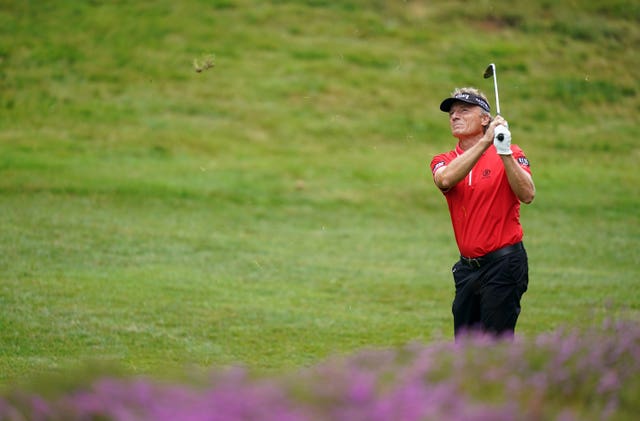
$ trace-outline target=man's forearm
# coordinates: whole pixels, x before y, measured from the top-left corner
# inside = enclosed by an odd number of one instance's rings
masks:
[[[501,156],[507,177],[511,188],[521,202],[528,204],[532,202],[535,196],[535,187],[531,175],[520,166],[513,157],[512,155],[503,155]]]
[[[442,190],[447,190],[453,187],[463,179],[468,174],[490,144],[488,145],[478,142],[477,144],[467,150],[464,154],[460,155],[436,172],[434,179],[436,186]]]

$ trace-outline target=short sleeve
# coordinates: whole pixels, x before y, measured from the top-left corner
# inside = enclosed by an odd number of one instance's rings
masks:
[[[520,167],[521,167],[530,174],[531,174],[530,162],[529,161],[525,155],[521,148],[516,145],[512,145],[511,148],[512,148],[513,156],[516,161]]]

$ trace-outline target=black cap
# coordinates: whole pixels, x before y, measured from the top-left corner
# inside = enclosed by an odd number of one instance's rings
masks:
[[[449,112],[454,102],[459,101],[479,106],[487,112],[490,112],[490,105],[486,100],[479,96],[475,95],[471,93],[460,93],[452,97],[445,99],[440,105],[440,110],[445,112]]]

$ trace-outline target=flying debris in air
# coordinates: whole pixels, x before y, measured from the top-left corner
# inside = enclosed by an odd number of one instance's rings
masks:
[[[193,66],[196,72],[200,73],[210,68],[214,68],[214,56],[210,55],[199,58],[201,59],[195,58],[193,61]]]

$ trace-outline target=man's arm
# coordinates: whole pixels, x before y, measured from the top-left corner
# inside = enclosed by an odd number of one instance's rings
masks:
[[[512,190],[521,202],[528,204],[532,202],[535,196],[535,187],[531,175],[517,163],[513,155],[500,155],[506,172],[509,184]]]
[[[449,190],[462,180],[468,174],[487,148],[492,145],[492,138],[489,138],[485,135],[479,142],[454,159],[447,165],[442,167],[435,172],[434,177],[434,181],[437,187],[443,191]]]
[[[507,128],[508,124],[501,116],[497,116],[489,127],[495,135],[499,125],[503,138],[495,139],[493,143],[502,161],[508,180],[511,189],[520,201],[527,204],[531,203],[535,196],[535,187],[530,173],[520,166],[513,156],[511,148],[511,135]]]

